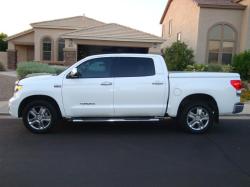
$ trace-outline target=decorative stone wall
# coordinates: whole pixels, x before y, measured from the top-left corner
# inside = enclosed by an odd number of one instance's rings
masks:
[[[16,50],[7,50],[7,61],[8,69],[10,69],[15,70],[17,65],[17,55]]]
[[[64,59],[65,63],[63,63],[67,66],[73,65],[73,64],[77,62],[77,50],[75,49],[64,49]]]

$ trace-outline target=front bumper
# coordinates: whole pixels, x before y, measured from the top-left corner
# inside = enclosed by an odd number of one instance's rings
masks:
[[[18,97],[14,96],[9,100],[9,106],[8,104],[9,108],[9,114],[14,117],[16,118],[20,117],[18,116],[18,112],[19,104],[20,104],[19,101]]]
[[[236,103],[234,106],[233,114],[237,114],[242,112],[244,109],[244,104],[242,103]]]

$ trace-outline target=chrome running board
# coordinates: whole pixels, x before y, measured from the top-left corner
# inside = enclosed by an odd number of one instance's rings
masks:
[[[87,122],[158,122],[165,119],[166,118],[76,118],[74,119],[75,118],[71,119],[71,121],[76,123]]]

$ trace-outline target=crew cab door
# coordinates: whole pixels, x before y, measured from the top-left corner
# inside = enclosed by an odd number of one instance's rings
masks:
[[[78,74],[78,78],[64,78],[62,92],[64,108],[67,116],[72,117],[112,117],[114,114],[113,102],[114,84],[113,79],[111,75],[112,58],[98,58],[86,61],[77,67]]]
[[[136,117],[145,117],[160,116],[164,116],[166,109],[167,99],[167,76],[163,72],[163,67],[159,64],[155,63],[152,58],[136,57],[120,57],[119,60],[113,63],[114,85],[114,104],[115,116]]]

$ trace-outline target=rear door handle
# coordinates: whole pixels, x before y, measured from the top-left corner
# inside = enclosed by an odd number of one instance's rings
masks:
[[[112,84],[112,82],[105,82],[101,83],[101,86],[111,86]]]
[[[153,82],[152,85],[163,85],[165,83],[159,82]]]

